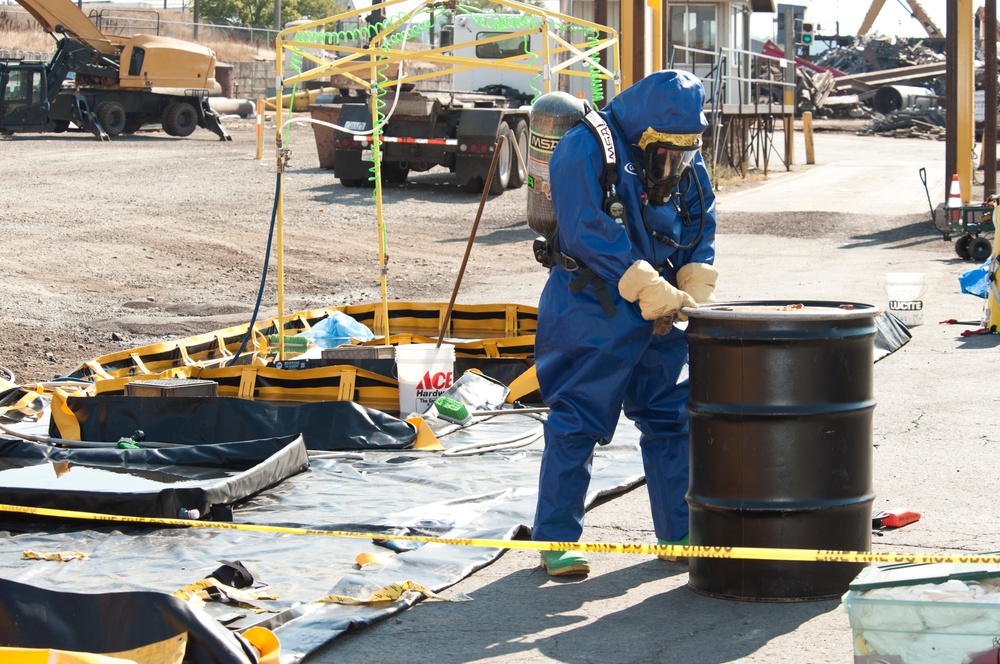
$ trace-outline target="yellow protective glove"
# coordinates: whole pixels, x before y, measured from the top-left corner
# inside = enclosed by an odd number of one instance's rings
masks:
[[[677,275],[678,288],[691,295],[698,304],[715,301],[715,290],[719,272],[714,266],[704,263],[691,263],[683,266],[678,270]]]
[[[643,318],[650,321],[676,315],[678,320],[686,320],[686,316],[682,316],[680,309],[685,306],[696,307],[697,303],[691,295],[674,287],[668,282],[646,261],[640,259],[627,269],[618,283],[619,291],[623,298],[630,302],[638,301]]]

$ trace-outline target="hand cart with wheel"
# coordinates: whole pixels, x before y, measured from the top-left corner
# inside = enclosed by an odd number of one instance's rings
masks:
[[[944,241],[951,241],[955,235],[955,253],[962,259],[982,262],[992,256],[993,248],[989,237],[981,234],[995,232],[994,217],[999,195],[991,195],[980,205],[966,205],[951,208],[941,205],[936,210],[931,202],[927,186],[926,171],[923,167],[919,171],[930,208],[932,222],[936,230],[942,234]]]

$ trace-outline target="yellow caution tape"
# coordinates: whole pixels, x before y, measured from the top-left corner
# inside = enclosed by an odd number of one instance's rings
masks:
[[[225,584],[213,578],[206,578],[186,585],[171,594],[175,597],[202,607],[207,601],[223,601],[257,613],[277,612],[255,603],[259,600],[271,600],[278,599],[278,596],[272,593],[249,591],[239,589]]]
[[[310,535],[386,541],[410,541],[460,546],[541,551],[577,551],[593,553],[660,555],[722,559],[762,560],[816,562],[929,564],[938,563],[978,564],[1000,564],[1000,554],[987,555],[975,554],[955,555],[803,549],[799,548],[737,547],[683,545],[659,545],[571,542],[559,542],[408,536],[389,533],[369,533],[221,522],[202,521],[170,518],[152,518],[0,504],[0,512],[7,512],[69,519],[177,526],[299,535]]]
[[[38,560],[62,562],[67,562],[73,560],[83,560],[87,559],[87,555],[81,552],[75,551],[66,551],[46,553],[41,553],[30,550],[25,550],[22,555],[22,559],[29,560]]]
[[[369,598],[365,599],[339,595],[330,595],[311,601],[315,603],[335,603],[349,605],[368,604],[398,600],[403,594],[409,591],[416,591],[431,599],[450,602],[469,601],[470,598],[464,595],[449,597],[442,596],[410,580],[403,582],[391,584],[373,592]]]

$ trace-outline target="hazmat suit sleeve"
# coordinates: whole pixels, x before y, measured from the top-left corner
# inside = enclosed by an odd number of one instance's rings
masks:
[[[603,157],[598,143],[587,127],[581,124],[568,131],[557,146],[549,163],[552,200],[559,226],[560,252],[583,262],[607,283],[617,283],[624,273],[639,256],[633,256],[631,244],[624,228],[616,223],[603,209],[604,190],[601,183],[603,168]]]

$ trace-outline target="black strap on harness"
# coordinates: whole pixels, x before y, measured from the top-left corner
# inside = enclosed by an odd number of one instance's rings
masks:
[[[610,317],[615,315],[617,311],[604,280],[599,277],[595,272],[580,261],[564,254],[558,250],[558,239],[554,237],[551,241],[547,241],[542,238],[536,238],[533,248],[536,260],[549,270],[557,264],[568,272],[577,272],[581,273],[570,282],[569,287],[574,294],[579,294],[586,285],[592,283],[599,301],[606,315]]]
[[[551,240],[547,240],[543,237],[539,237],[534,240],[533,247],[534,258],[545,268],[550,269],[556,265],[558,265],[568,272],[573,272],[581,269],[581,263],[575,259],[560,252],[558,248],[558,239],[554,236]]]
[[[592,283],[596,294],[605,314],[609,317],[616,315],[617,311],[607,287],[606,282],[597,275],[593,270],[588,267],[583,270],[580,275],[575,278],[570,282],[569,287],[574,294],[578,294],[587,285]]]

